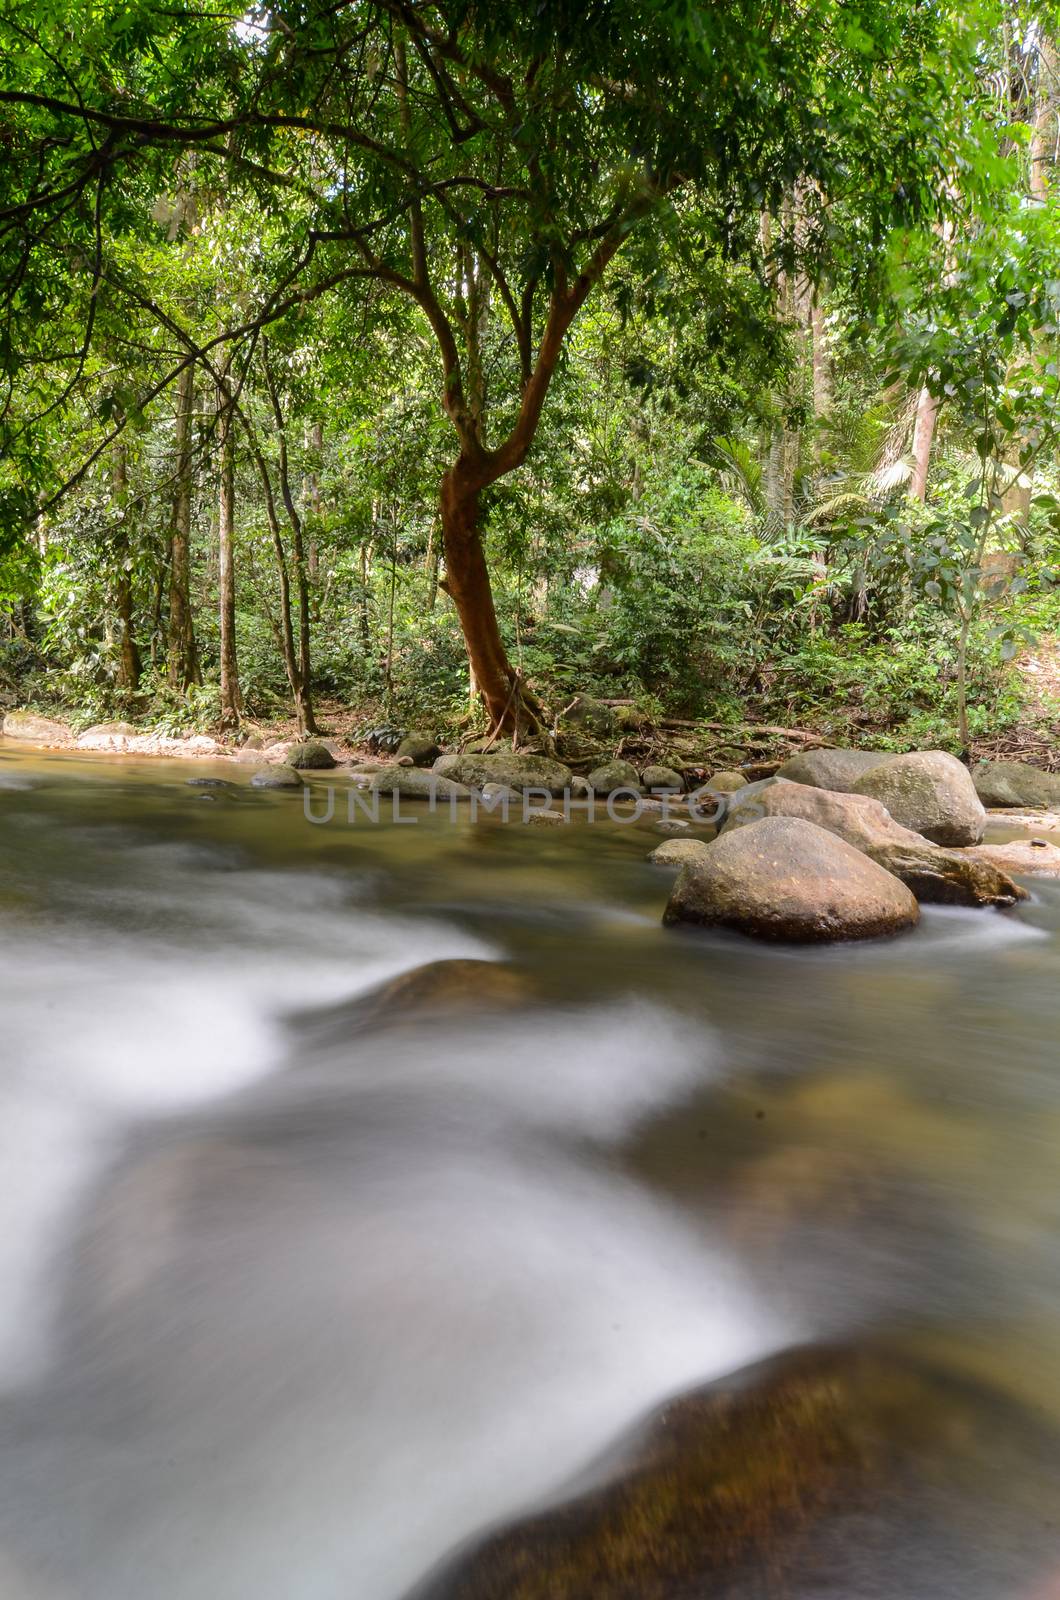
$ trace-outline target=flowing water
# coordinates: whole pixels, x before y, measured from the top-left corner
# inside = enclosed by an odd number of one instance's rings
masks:
[[[660,927],[669,878],[644,860],[657,835],[645,825],[540,829],[423,817],[416,826],[306,822],[300,795],[196,790],[187,777],[233,769],[17,753],[0,751],[0,1201],[0,1600],[398,1600],[461,1540],[559,1494],[616,1437],[665,1398],[799,1342],[872,1339],[915,1350],[1013,1400],[1033,1430],[1060,1428],[1060,885],[1041,882],[1016,914],[927,910],[917,933],[892,943],[797,952]],[[1057,1478],[1027,1449],[1042,1515],[1007,1520],[1019,1450],[979,1486],[986,1506],[956,1577],[876,1571],[843,1600],[1043,1599],[1060,1593]],[[397,974],[443,957],[507,961],[527,984],[528,1003],[484,1016],[442,1015],[425,1028],[337,1026],[332,1008]]]

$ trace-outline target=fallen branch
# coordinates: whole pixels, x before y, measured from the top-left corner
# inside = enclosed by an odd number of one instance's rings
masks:
[[[694,730],[704,729],[733,735],[733,743],[739,742],[742,736],[763,736],[784,738],[792,742],[822,745],[826,743],[822,735],[806,730],[754,724],[735,725],[709,721],[694,721],[667,718],[661,721],[659,725],[664,728],[680,728]]]

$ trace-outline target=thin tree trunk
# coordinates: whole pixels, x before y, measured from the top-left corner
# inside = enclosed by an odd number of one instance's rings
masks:
[[[926,386],[921,389],[917,405],[913,436],[913,468],[910,484],[910,496],[922,503],[926,502],[930,461],[937,416],[940,402]]]
[[[120,437],[116,440],[113,461],[113,490],[121,515],[120,528],[115,540],[115,606],[119,627],[119,660],[118,683],[123,690],[133,691],[138,687],[142,671],[142,663],[134,631],[134,604],[129,564],[131,559],[127,524],[128,506],[127,465],[124,440]]]
[[[183,369],[178,380],[175,449],[175,488],[170,541],[170,583],[168,645],[168,676],[171,686],[182,691],[200,680],[190,597],[190,555],[192,500],[192,422],[194,403],[194,367],[190,364]]]
[[[231,410],[225,393],[218,391],[219,471],[218,520],[218,568],[220,647],[220,694],[222,727],[231,729],[239,726],[243,708],[238,665],[236,626],[236,592],[234,542],[235,510],[235,444]]]
[[[307,566],[310,583],[315,586],[319,578],[319,554],[317,533],[323,517],[323,505],[318,472],[315,467],[307,476],[307,498],[313,517],[313,527],[307,544]],[[322,424],[318,421],[313,424],[309,431],[309,445],[318,462],[323,448],[323,433]]]
[[[277,430],[279,454],[278,479],[282,499],[292,534],[292,551],[299,624],[297,682],[298,713],[303,732],[313,733],[317,731],[312,704],[310,639],[311,631],[310,598],[302,521],[291,489],[285,424],[269,359],[268,342],[262,339],[263,367]]]

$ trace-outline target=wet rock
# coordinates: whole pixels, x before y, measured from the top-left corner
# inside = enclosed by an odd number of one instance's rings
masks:
[[[791,781],[840,792],[850,792],[861,777],[892,757],[888,753],[836,748],[828,748],[805,752],[789,759],[779,767],[777,775]]]
[[[35,743],[52,746],[64,746],[74,743],[74,736],[70,728],[56,721],[26,711],[12,711],[4,715],[2,729],[4,736]]]
[[[1046,1486],[1026,1483],[1025,1455],[1048,1477],[1052,1432],[986,1388],[939,1372],[914,1357],[878,1349],[796,1349],[673,1400],[627,1434],[579,1480],[566,1500],[493,1533],[443,1563],[407,1600],[763,1600],[788,1596],[919,1593],[912,1544],[931,1562],[933,1593],[969,1593],[960,1575],[974,1572],[975,1595],[1025,1592],[1013,1576],[1025,1577],[1031,1562],[1011,1544],[998,1556],[968,1545],[975,1517],[991,1514],[1035,1541],[1041,1565],[1050,1560],[1034,1524],[1049,1501]],[[876,1584],[880,1573],[908,1573],[910,1583]]]
[[[1008,907],[1027,896],[1002,870],[971,859],[960,850],[945,850],[897,823],[879,801],[855,793],[835,792],[800,784],[778,777],[748,786],[731,804],[722,831],[746,826],[764,815],[795,816],[814,823],[845,840],[904,882],[921,902],[982,907]]]
[[[982,804],[988,808],[1022,807],[1060,810],[1060,774],[1046,772],[1029,764],[1015,761],[983,761],[972,769],[972,780]]]
[[[529,826],[552,827],[566,825],[567,819],[563,812],[550,809],[541,810],[531,809],[520,819]]]
[[[229,780],[215,777],[200,777],[187,778],[185,786],[208,790],[222,790],[234,792],[238,792],[238,786]]]
[[[650,792],[682,793],[685,785],[681,774],[672,768],[660,765],[653,765],[644,769],[641,775],[642,786]]]
[[[916,924],[920,911],[914,896],[900,881],[841,838],[811,822],[774,815],[722,834],[701,857],[683,867],[662,918],[666,924],[687,923],[726,928],[762,939],[798,942],[819,942],[867,938],[896,933]]]
[[[400,1027],[423,1027],[452,1019],[473,1018],[524,1006],[534,998],[533,987],[525,975],[506,963],[466,958],[436,960],[405,972],[362,995],[330,1007],[299,1013],[288,1021],[307,1049],[331,1048],[365,1032]]]
[[[562,794],[571,781],[572,774],[567,766],[548,757],[502,751],[489,753],[466,752],[459,755],[445,755],[435,762],[433,772],[464,785],[480,788],[491,782],[500,783],[521,792],[527,789],[539,789],[555,796]]]
[[[973,858],[969,851],[932,846],[927,840],[909,844],[891,843],[869,848],[866,853],[875,861],[906,884],[921,903],[979,907],[1007,908],[1029,897],[996,862]]]
[[[669,866],[682,866],[701,857],[711,846],[703,841],[686,838],[676,838],[666,840],[653,848],[647,858],[656,865]]]
[[[250,782],[252,787],[267,790],[295,789],[303,787],[303,780],[298,771],[288,765],[280,764],[259,770],[252,775]]]
[[[737,769],[719,769],[713,773],[707,781],[705,787],[717,793],[734,793],[745,787],[748,781],[745,775]]]
[[[679,835],[685,833],[691,826],[689,821],[677,818],[665,818],[652,824],[653,831],[666,834]]]
[[[397,747],[396,754],[399,760],[408,758],[415,767],[430,767],[442,752],[434,736],[420,732],[413,732],[406,735]]]
[[[404,798],[426,801],[468,800],[472,791],[466,786],[434,772],[413,768],[389,768],[373,776],[369,785],[372,790],[385,794],[396,794]]]
[[[286,764],[296,770],[330,770],[338,765],[336,758],[326,745],[318,741],[305,741],[291,746],[288,751]]]
[[[484,785],[481,791],[481,799],[489,805],[495,804],[499,807],[501,802],[507,800],[509,804],[520,801],[521,797],[518,791],[505,784],[491,782]]]
[[[607,796],[619,790],[631,790],[639,794],[641,787],[641,779],[635,767],[629,762],[622,760],[615,760],[597,767],[588,774],[588,785],[595,794]]]
[[[1023,876],[1060,877],[1060,848],[1046,840],[1017,840],[1002,844],[983,844],[961,852],[962,855],[991,866],[1003,873]]]
[[[968,770],[953,756],[941,751],[927,751],[892,757],[864,774],[853,786],[853,792],[880,800],[896,821],[940,845],[955,846],[976,845],[982,840],[987,817]]]

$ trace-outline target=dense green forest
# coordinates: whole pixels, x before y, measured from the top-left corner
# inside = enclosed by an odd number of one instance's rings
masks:
[[[239,8],[6,0],[0,8],[0,687],[7,705],[61,711],[80,726],[114,715],[165,730],[241,731],[259,724],[464,727],[543,743],[575,693],[631,702],[639,717],[806,726],[847,742],[1034,751],[1057,717],[1060,517],[1057,498],[1060,74],[1049,7],[898,0],[549,1],[361,0]]]

